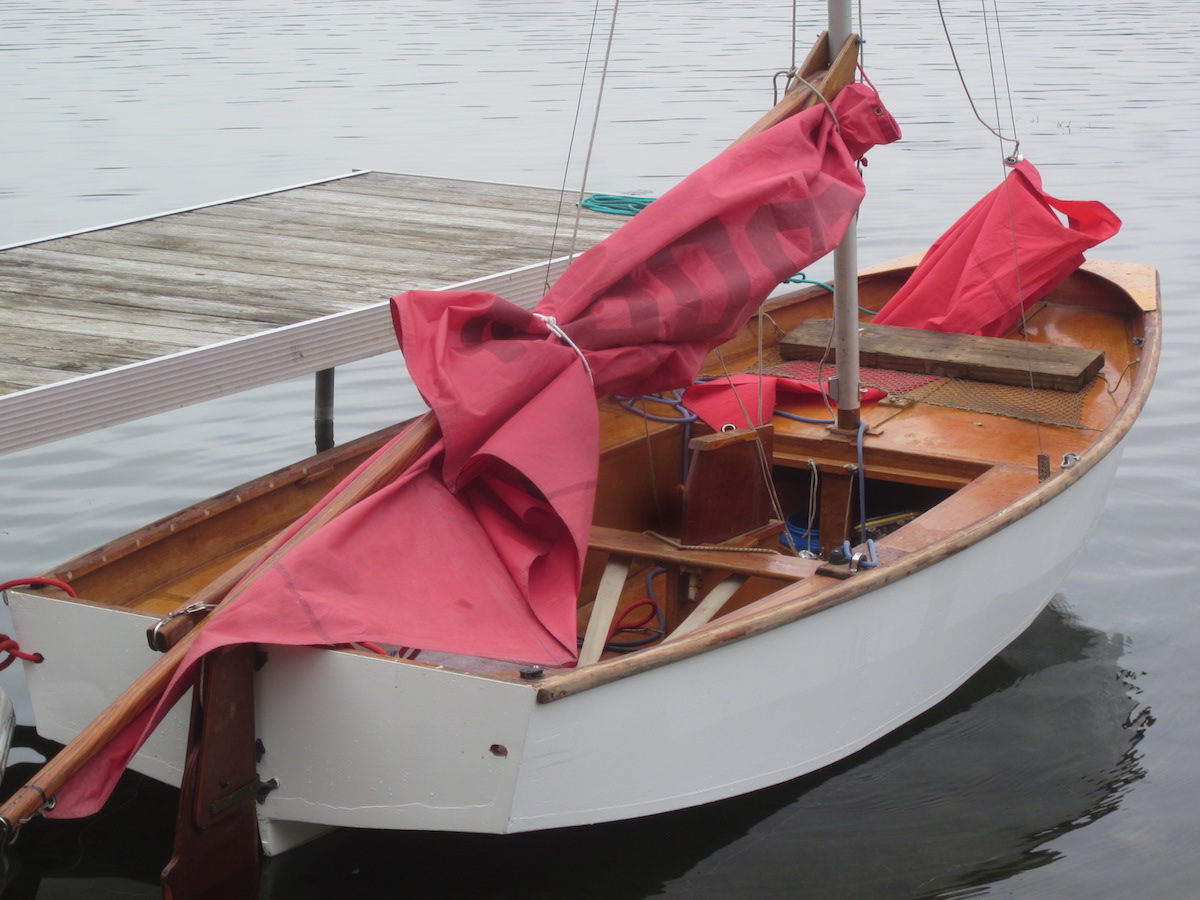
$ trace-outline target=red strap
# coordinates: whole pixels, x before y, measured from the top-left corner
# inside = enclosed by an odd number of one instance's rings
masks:
[[[29,653],[21,650],[17,641],[4,634],[0,634],[0,654],[9,654],[0,663],[0,671],[7,669],[17,658],[34,663],[41,663],[45,658],[39,653]],[[0,593],[14,587],[23,586],[51,586],[60,588],[73,597],[77,596],[74,590],[66,583],[56,579],[39,577],[18,579],[0,583]]]
[[[0,672],[11,665],[17,658],[34,663],[41,663],[44,658],[40,653],[28,653],[20,650],[18,643],[7,635],[0,634],[0,653],[8,653],[7,657],[0,662]]]
[[[62,581],[56,579],[43,577],[28,578],[11,580],[0,584],[0,593],[14,587],[23,586],[50,586],[59,588],[63,590],[72,598],[77,597],[76,593],[70,585]]]

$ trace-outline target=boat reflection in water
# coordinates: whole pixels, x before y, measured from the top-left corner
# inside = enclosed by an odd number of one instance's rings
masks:
[[[302,849],[268,861],[263,878],[266,894],[277,897],[329,897],[352,888],[373,892],[403,888],[414,896],[556,897],[616,897],[681,896],[694,897],[780,896],[880,898],[937,897],[1001,880],[1057,858],[1047,843],[1116,809],[1130,786],[1144,775],[1137,746],[1153,719],[1120,661],[1125,639],[1085,628],[1056,602],[1013,644],[943,703],[872,747],[823,772],[710,806],[621,823],[505,837],[336,831]],[[670,759],[630,759],[629,778],[649,778]]]

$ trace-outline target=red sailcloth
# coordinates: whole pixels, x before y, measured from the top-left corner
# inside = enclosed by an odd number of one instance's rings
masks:
[[[910,278],[873,319],[874,323],[989,336],[1004,336],[1020,319],[1022,311],[1040,300],[1084,261],[1083,252],[1115,234],[1120,229],[1120,219],[1099,201],[1061,201],[1044,192],[1039,171],[1025,159],[1015,165],[1005,181],[979,201],[934,243]],[[1058,212],[1068,217],[1064,225]]]
[[[159,703],[60,791],[54,815],[79,816],[97,810],[136,747],[187,686],[202,654],[232,643],[328,645],[365,641],[531,663],[563,664],[577,655],[576,604],[596,488],[599,438],[596,395],[657,392],[691,384],[710,349],[731,338],[774,286],[828,252],[840,241],[865,192],[855,164],[870,147],[899,138],[899,129],[871,89],[852,84],[832,102],[835,119],[824,106],[812,108],[721,154],[571,264],[532,312],[488,293],[412,291],[392,299],[393,316],[411,376],[439,422],[441,440],[415,466],[290,550],[211,617]]]

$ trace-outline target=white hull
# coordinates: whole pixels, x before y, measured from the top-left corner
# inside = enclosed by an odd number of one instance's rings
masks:
[[[1053,595],[1097,521],[1120,454],[1117,447],[1055,498],[976,544],[862,596],[762,633],[549,702],[537,703],[536,683],[521,684],[351,653],[274,646],[256,682],[257,731],[266,749],[258,772],[279,785],[259,807],[261,840],[267,853],[280,853],[330,826],[502,833],[561,827],[644,816],[730,797],[806,774],[850,755],[939,702],[1023,631]],[[159,656],[144,644],[147,616],[12,591],[8,594],[21,644],[44,653],[46,663],[25,666],[40,733],[67,742]],[[180,703],[134,760],[132,768],[168,783],[179,784],[188,705]],[[90,633],[96,653],[78,654],[80,627]],[[654,774],[638,775],[643,762]]]

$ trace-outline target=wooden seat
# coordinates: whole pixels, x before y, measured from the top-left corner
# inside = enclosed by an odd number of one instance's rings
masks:
[[[860,327],[860,364],[864,366],[995,383],[1076,392],[1083,389],[1104,365],[1104,351],[1010,339],[930,331],[922,329],[864,323]],[[778,345],[785,360],[820,360],[828,353],[831,319],[813,319],[792,330]]]
[[[701,569],[717,570],[784,581],[795,581],[813,574],[820,562],[779,553],[757,552],[740,552],[736,549],[682,549],[652,535],[593,525],[589,546],[593,549],[615,555]]]
[[[577,665],[581,667],[593,664],[601,658],[609,630],[620,606],[621,598],[635,561],[664,566],[668,571],[668,587],[662,604],[669,640],[700,627],[715,617],[749,577],[758,577],[787,582],[796,581],[814,574],[822,561],[800,558],[773,552],[747,551],[772,538],[782,529],[779,523],[771,523],[719,548],[699,548],[670,542],[650,534],[593,525],[589,548],[607,554],[608,558],[593,604]],[[685,571],[717,573],[716,583],[708,586],[705,594],[685,610],[679,596]]]

